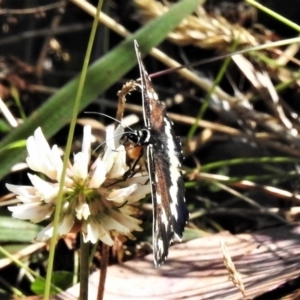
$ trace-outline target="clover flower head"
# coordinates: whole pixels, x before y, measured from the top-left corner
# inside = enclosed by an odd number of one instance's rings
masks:
[[[150,191],[148,176],[139,175],[122,181],[123,176],[128,169],[126,162],[126,152],[124,146],[119,143],[120,137],[124,130],[120,125],[116,130],[107,132],[106,141],[106,149],[102,157],[97,158],[91,164],[91,126],[85,126],[81,151],[73,156],[73,163],[69,162],[63,182],[63,205],[57,232],[61,237],[71,231],[78,230],[82,232],[85,241],[94,243],[100,240],[108,245],[113,245],[113,237],[121,235],[133,239],[132,231],[142,231],[140,225],[141,221],[132,216],[138,212],[132,204],[145,197]],[[27,147],[28,155],[26,162],[31,170],[45,174],[49,180],[45,180],[36,175],[27,174],[33,186],[21,186],[9,184],[6,185],[9,190],[17,195],[16,198],[23,204],[8,207],[14,218],[29,220],[35,223],[52,218],[56,205],[63,165],[59,150],[57,146],[50,147],[42,132],[41,128],[37,128],[31,137],[27,138]],[[53,225],[51,221],[37,236],[37,240],[45,241],[52,237],[53,231]]]

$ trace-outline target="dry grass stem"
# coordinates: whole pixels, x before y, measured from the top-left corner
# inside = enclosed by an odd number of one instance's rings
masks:
[[[42,249],[45,248],[46,244],[47,243],[41,242],[37,243],[35,243],[25,247],[17,252],[18,253],[13,254],[14,259],[19,260],[24,259],[27,257],[28,257],[34,253],[36,253]],[[2,269],[12,264],[14,262],[9,258],[3,258],[1,259],[0,260],[0,269]]]
[[[201,181],[203,180],[215,183],[216,182],[222,182],[231,186],[241,189],[252,189],[261,190],[266,193],[284,200],[293,201],[296,203],[300,203],[300,194],[290,192],[276,187],[257,184],[257,183],[248,180],[244,180],[233,182],[227,183],[232,179],[228,176],[218,174],[200,173],[197,171],[191,171],[190,180],[196,180]]]
[[[39,5],[38,7],[21,9],[0,9],[0,15],[15,15],[34,14],[39,14],[43,16],[44,16],[45,12],[51,10],[57,9],[62,7],[65,6],[66,1],[64,0],[63,1],[59,1],[55,3],[49,4],[43,6]]]
[[[223,257],[223,261],[226,268],[229,274],[229,278],[241,293],[243,297],[244,300],[246,300],[246,296],[244,286],[242,280],[242,279],[239,273],[236,269],[234,264],[227,250],[225,243],[220,239],[220,244],[222,251]]]
[[[0,110],[11,127],[13,127],[13,128],[18,126],[18,122],[17,121],[10,111],[7,106],[2,99],[1,97],[0,99]]]

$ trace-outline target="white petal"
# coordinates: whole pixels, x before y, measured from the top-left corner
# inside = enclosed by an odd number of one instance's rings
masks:
[[[120,146],[114,153],[114,163],[111,169],[107,175],[108,178],[118,178],[124,175],[124,174],[129,168],[126,163],[126,152],[124,147],[122,146]]]
[[[52,149],[51,150],[51,154],[49,158],[51,162],[53,167],[56,171],[57,172],[63,168],[63,162],[61,156],[62,155],[57,145],[53,145]]]
[[[118,209],[121,213],[127,216],[127,217],[133,215],[137,215],[138,211],[138,208],[134,207],[130,205],[123,205],[118,208]],[[141,221],[137,219],[133,218],[138,221],[139,221],[138,223],[139,225]]]
[[[52,205],[48,204],[45,205],[40,202],[41,203],[32,203],[24,204],[16,206],[12,206],[8,207],[8,210],[12,212],[12,217],[15,218],[25,220],[29,220],[35,223],[37,223],[50,217],[50,216],[53,212],[54,208]]]
[[[129,228],[123,225],[117,221],[109,215],[109,216],[106,215],[101,218],[101,222],[103,226],[103,228],[109,231],[112,230],[114,230],[124,235],[125,235],[130,232]]]
[[[86,154],[82,152],[80,152],[74,155],[74,162],[72,170],[73,170],[74,177],[80,179],[84,180],[87,178],[88,172],[88,166],[89,160]]]
[[[98,238],[104,243],[109,246],[113,246],[114,242],[112,238],[111,237],[111,236],[105,229],[100,226],[100,223],[98,226]]]
[[[66,234],[69,233],[72,228],[74,224],[74,217],[71,215],[66,215],[65,217],[64,215],[62,222],[59,224],[58,229],[58,233],[61,237],[62,236]]]
[[[110,246],[112,246],[114,242],[110,235],[110,233],[102,227],[99,223],[91,221],[86,226],[86,234],[84,234],[84,242],[90,241],[92,243],[96,243],[99,239],[104,243]]]
[[[87,220],[87,218],[91,215],[89,205],[86,203],[82,203],[80,204],[75,208],[76,214],[77,219],[82,220],[82,219]]]
[[[50,169],[52,167],[50,166],[45,166],[45,164],[40,155],[38,154],[35,156],[31,156],[26,158],[26,162],[29,168],[34,171],[43,173],[44,174],[48,177],[53,180],[55,180],[56,175],[56,171],[54,168]],[[38,157],[40,158],[37,158]]]
[[[40,232],[38,234],[36,238],[37,241],[41,241],[41,242],[49,240],[51,238],[53,234],[53,224],[51,223]]]
[[[117,161],[117,165],[118,166],[114,167],[113,173],[109,175],[110,177],[108,178],[117,178],[116,175],[122,174],[119,176],[122,176],[128,168],[126,164],[126,152],[124,146],[118,146],[120,145],[119,141],[122,136],[124,132],[124,128],[123,127],[119,125],[115,131],[111,130],[107,130],[106,137],[106,144],[107,146],[102,160],[105,162],[106,166],[106,173],[112,172],[111,171],[111,170],[116,163]],[[121,156],[121,161],[119,161],[119,160]],[[121,165],[121,170],[120,168]]]
[[[51,152],[50,147],[45,137],[44,136],[42,131],[40,127],[39,127],[35,130],[34,134],[34,138],[36,143],[39,147],[39,148],[43,149],[44,153],[49,154]]]
[[[115,129],[117,130],[110,129],[106,131],[106,142],[107,148],[113,149],[113,150],[118,148],[119,144],[119,142],[124,132],[124,128],[120,125]]]
[[[87,230],[86,234],[86,238],[85,238],[84,242],[88,242],[89,241],[94,244],[97,242],[98,238],[98,234],[97,230],[94,226],[93,227],[91,223],[88,223],[87,226],[86,230]]]
[[[137,188],[137,186],[138,185],[134,184],[130,186],[125,188],[115,190],[110,193],[109,194],[106,198],[108,200],[115,201],[113,202],[121,203],[125,201],[130,194],[134,192]]]
[[[91,151],[91,141],[92,137],[91,132],[91,126],[84,126],[84,130],[82,146],[82,151],[74,155],[74,163],[72,168],[73,176],[78,179],[84,180],[87,178],[88,174],[88,167],[90,159]]]
[[[23,186],[8,184],[6,184],[7,189],[12,192],[16,194],[21,196],[28,197],[35,196],[36,192],[36,189],[32,186]]]
[[[147,194],[151,193],[151,189],[149,180],[149,176],[148,175],[146,176],[137,176],[130,178],[129,177],[126,181],[126,184],[129,185],[135,184],[137,185],[137,189],[134,192],[127,196],[127,200],[129,203],[133,203],[139,200],[144,198]],[[120,182],[119,184],[120,186],[124,186],[125,182]]]
[[[21,202],[25,204],[28,203],[32,203],[41,202],[41,198],[39,196],[35,195],[36,196],[26,196],[28,197],[20,196],[16,196],[16,200],[17,199]]]
[[[130,185],[135,183],[138,184],[143,185],[147,185],[149,182],[149,176],[147,175],[136,175],[136,176],[129,178],[126,180],[126,183]]]
[[[135,230],[136,231],[140,231],[144,230],[137,224],[143,223],[141,221],[137,219],[130,216],[125,215],[122,213],[116,211],[112,211],[109,215],[121,224],[126,227],[131,231]]]
[[[42,200],[43,200],[47,203],[48,203],[55,199],[57,195],[59,187],[43,180],[36,175],[32,175],[28,173],[28,176],[31,182],[36,189],[37,191],[38,196],[40,196]]]
[[[151,191],[149,186],[142,186],[144,187],[139,187],[136,191],[131,194],[132,195],[127,196],[126,201],[127,199],[128,203],[134,203],[140,200],[145,198]]]
[[[56,178],[56,172],[58,168],[62,164],[61,159],[56,146],[51,150],[48,143],[43,134],[40,127],[34,132],[34,136],[29,137],[27,140],[27,150],[29,155],[26,159],[28,165],[32,170],[44,173],[46,175],[53,180],[57,179]]]
[[[108,173],[111,169],[114,163],[114,152],[111,148],[107,148],[105,151],[104,155],[103,156],[102,160],[105,164],[106,169],[106,173]]]
[[[68,187],[72,187],[74,183],[73,179],[70,177],[73,177],[73,172],[70,168],[69,166],[66,171],[66,175],[64,179],[64,186]],[[61,169],[60,167],[57,171],[57,176],[56,178],[57,182],[60,182],[61,180],[62,167]]]
[[[147,185],[137,185],[138,188],[132,193],[131,194],[127,196],[127,200],[129,203],[133,203],[139,201],[141,199],[145,198],[146,196],[147,195],[151,193],[151,189],[150,184],[145,184]]]
[[[106,166],[104,162],[99,159],[97,159],[95,163],[96,163],[96,165],[93,176],[92,177],[89,184],[89,188],[96,188],[100,187],[103,182],[105,181],[106,177]]]

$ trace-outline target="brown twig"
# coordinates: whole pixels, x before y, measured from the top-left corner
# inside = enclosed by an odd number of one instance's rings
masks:
[[[103,243],[102,246],[102,256],[100,274],[99,283],[98,287],[98,291],[97,300],[103,300],[105,288],[105,284],[106,280],[107,271],[109,256],[109,246]]]
[[[62,26],[58,28],[47,28],[39,30],[35,30],[24,32],[21,33],[13,36],[10,36],[6,38],[0,39],[0,44],[1,46],[10,44],[24,40],[28,39],[33,38],[44,36],[50,33],[54,35],[56,35],[65,34],[70,32],[79,31],[87,29],[91,27],[91,23],[89,21],[88,23],[82,24],[75,24],[66,26]]]
[[[29,14],[34,14],[43,12],[54,9],[59,8],[65,5],[65,0],[63,1],[61,1],[54,3],[42,6],[34,7],[35,8],[17,9],[0,9],[0,15],[4,15]]]

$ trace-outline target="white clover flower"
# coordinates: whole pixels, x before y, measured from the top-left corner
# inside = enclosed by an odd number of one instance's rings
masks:
[[[148,182],[148,176],[136,176],[123,181],[122,177],[128,169],[126,162],[126,154],[124,146],[119,144],[123,129],[120,125],[115,131],[107,132],[105,152],[102,158],[98,157],[90,167],[91,151],[91,126],[85,126],[82,147],[82,151],[74,155],[73,164],[69,163],[64,181],[63,196],[63,203],[58,230],[58,234],[62,236],[71,231],[79,230],[83,233],[84,241],[94,243],[100,240],[108,245],[113,245],[113,237],[120,235],[133,239],[132,231],[142,231],[140,225],[141,221],[131,216],[138,212],[132,204],[145,197],[151,191]],[[51,181],[42,180],[38,175],[27,174],[33,186],[19,186],[10,184],[6,185],[9,190],[17,195],[16,197],[23,204],[16,206],[8,207],[14,218],[29,220],[35,223],[51,218],[55,209],[63,163],[56,144],[51,149],[39,127],[27,141],[28,156],[26,160],[28,165],[32,170],[45,174]],[[45,241],[52,237],[53,231],[53,225],[51,223],[37,235],[37,240]]]

